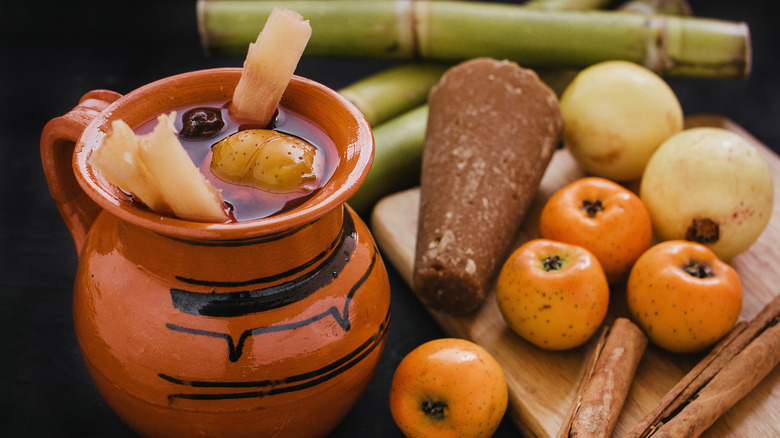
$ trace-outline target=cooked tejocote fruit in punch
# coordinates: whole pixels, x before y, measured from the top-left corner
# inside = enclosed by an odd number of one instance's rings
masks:
[[[275,193],[309,192],[315,188],[319,179],[317,169],[324,167],[323,160],[316,147],[300,138],[266,129],[250,129],[235,133],[215,144],[212,148],[211,170],[218,177],[224,181],[253,187]]]

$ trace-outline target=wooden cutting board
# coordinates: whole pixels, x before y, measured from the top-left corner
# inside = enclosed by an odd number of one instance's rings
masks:
[[[513,333],[504,322],[491,290],[484,305],[476,314],[465,317],[454,317],[433,311],[429,311],[447,335],[472,340],[490,351],[504,368],[510,393],[509,415],[525,436],[555,437],[569,410],[595,340],[579,348],[563,352],[550,352],[537,348]],[[775,207],[768,227],[748,251],[735,257],[731,263],[740,274],[743,285],[744,297],[741,319],[750,320],[777,294],[780,279],[780,158],[734,123],[718,116],[700,115],[687,118],[686,126],[715,126],[737,131],[755,142],[767,160],[774,178]],[[651,345],[643,356],[613,436],[622,436],[657,403],[662,396],[701,359],[702,355],[682,355],[669,353]],[[386,197],[377,204],[371,218],[372,232],[385,258],[394,265],[406,282],[411,286],[419,200],[419,190],[415,188]],[[780,365],[749,394],[716,422],[704,435],[710,437],[759,437],[780,436]],[[517,245],[537,236],[537,224],[542,205],[553,192],[584,174],[566,150],[558,150],[543,178],[539,192],[518,235]],[[626,316],[624,290],[613,290],[610,305],[611,316]]]

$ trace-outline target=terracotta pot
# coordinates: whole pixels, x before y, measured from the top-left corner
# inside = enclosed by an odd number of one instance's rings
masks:
[[[365,223],[344,203],[364,179],[373,157],[373,138],[368,124],[356,108],[332,90],[310,80],[294,77],[281,104],[319,125],[336,143],[341,159],[333,177],[316,195],[295,209],[264,219],[236,223],[208,224],[163,217],[136,206],[86,162],[110,129],[111,120],[123,119],[134,128],[164,112],[190,104],[229,99],[240,75],[240,69],[216,69],[193,72],[163,79],[122,96],[109,91],[90,91],[72,111],[47,123],[42,135],[41,154],[50,190],[74,238],[79,256],[73,303],[75,327],[85,363],[100,393],[126,424],[143,436],[260,436],[309,437],[325,435],[339,423],[362,394],[373,375],[384,346],[390,313],[390,294],[386,270]]]

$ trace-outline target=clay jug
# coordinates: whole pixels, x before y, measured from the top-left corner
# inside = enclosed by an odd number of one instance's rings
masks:
[[[73,237],[79,257],[73,300],[75,328],[86,367],[102,396],[128,426],[142,436],[169,437],[196,436],[323,437],[339,423],[363,393],[373,375],[385,343],[390,315],[389,285],[384,265],[366,225],[345,203],[365,177],[373,157],[373,139],[368,123],[355,107],[331,89],[310,80],[294,76],[280,104],[322,128],[336,144],[340,161],[334,174],[322,189],[299,207],[264,219],[218,224],[186,221],[156,214],[129,201],[126,194],[106,182],[87,160],[110,130],[112,120],[122,119],[135,128],[164,112],[199,103],[229,100],[240,76],[240,69],[227,68],[191,72],[159,80],[122,96],[102,89],[87,93],[72,111],[47,123],[41,138],[42,160],[50,190]]]

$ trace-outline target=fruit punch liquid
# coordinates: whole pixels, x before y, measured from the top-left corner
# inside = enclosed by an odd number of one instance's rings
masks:
[[[325,184],[335,171],[339,157],[334,143],[321,128],[295,113],[279,107],[276,116],[269,127],[246,124],[231,118],[228,110],[229,102],[211,102],[176,109],[175,128],[179,135],[179,140],[190,157],[206,178],[220,191],[233,220],[242,221],[264,218],[293,208],[301,204]],[[303,140],[311,151],[309,155],[316,156],[315,164],[306,175],[306,183],[289,187],[261,187],[246,182],[247,177],[240,181],[230,179],[213,170],[214,151],[222,141],[232,141],[237,133],[263,132],[258,130],[265,128]],[[144,124],[135,130],[136,134],[146,134],[152,130],[157,122],[153,120]],[[239,171],[245,171],[250,164],[238,164]],[[248,155],[245,148],[235,155]],[[226,154],[217,154],[220,158]],[[236,161],[231,154],[230,159]]]

